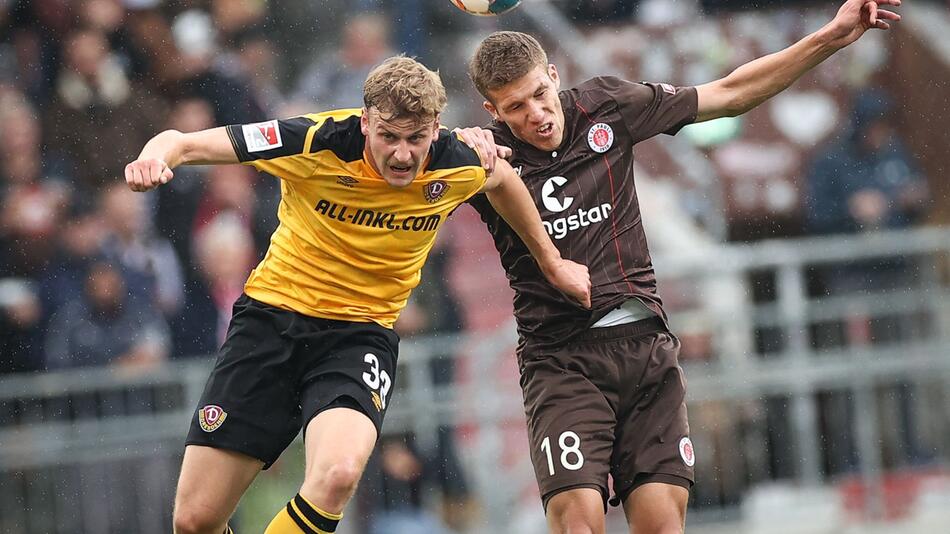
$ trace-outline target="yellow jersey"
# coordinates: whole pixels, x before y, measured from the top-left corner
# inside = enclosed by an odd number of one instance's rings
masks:
[[[259,123],[227,126],[227,131],[239,161],[281,179],[281,199],[278,210],[279,226],[272,236],[266,255],[251,273],[245,285],[246,295],[270,305],[314,317],[359,322],[374,322],[390,329],[420,280],[420,272],[440,227],[454,209],[482,189],[487,178],[477,153],[444,128],[433,143],[420,175],[406,188],[391,188],[364,158],[365,139],[360,128],[361,109],[345,109]]]

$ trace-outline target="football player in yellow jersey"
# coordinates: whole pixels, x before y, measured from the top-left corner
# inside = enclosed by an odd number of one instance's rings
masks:
[[[233,318],[189,431],[175,503],[174,524],[177,534],[230,532],[227,522],[244,492],[261,469],[269,467],[300,431],[305,429],[306,471],[300,491],[273,519],[266,534],[334,532],[377,440],[395,377],[398,338],[390,329],[414,286],[439,227],[458,205],[481,191],[528,246],[548,281],[583,306],[590,306],[590,281],[586,267],[563,259],[548,237],[527,190],[507,161],[481,161],[477,152],[438,125],[447,99],[438,75],[412,59],[397,56],[373,69],[364,85],[364,107],[187,133],[164,131],[148,142],[137,160],[126,166],[125,179],[134,191],[145,191],[170,181],[177,165],[246,163],[281,178],[280,224],[264,259],[251,273],[242,296],[235,304]]]

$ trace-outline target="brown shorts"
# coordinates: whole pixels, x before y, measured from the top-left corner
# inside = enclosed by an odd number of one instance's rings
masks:
[[[545,507],[552,496],[567,489],[590,487],[600,489],[606,506],[608,494],[608,474],[613,476],[613,492],[621,502],[638,486],[653,481],[690,487],[694,480],[694,457],[689,435],[685,398],[685,378],[677,359],[680,346],[678,339],[668,332],[657,317],[623,325],[590,330],[564,347],[541,350],[526,344],[520,353],[521,383],[528,422],[532,461]]]

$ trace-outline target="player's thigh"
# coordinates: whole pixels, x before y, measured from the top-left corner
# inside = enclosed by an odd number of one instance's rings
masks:
[[[606,503],[607,479],[616,422],[613,411],[603,392],[580,371],[564,367],[556,357],[524,362],[522,373],[522,383],[529,434],[530,454],[544,505],[555,495],[566,490],[584,487],[597,489],[603,496],[602,501]]]
[[[200,399],[185,444],[231,450],[259,459],[269,468],[300,431],[302,420],[299,405],[300,362],[294,358],[293,342],[282,333],[296,322],[296,314],[251,299],[245,295],[236,302],[227,338],[219,352]]]
[[[175,516],[187,515],[196,522],[225,523],[233,513],[241,497],[264,465],[262,461],[238,452],[203,446],[190,445],[186,446],[175,499]]]
[[[684,524],[689,492],[686,488],[678,485],[658,482],[650,482],[637,487],[627,498],[624,502],[624,511],[632,532],[640,534],[647,534],[657,532],[667,533],[674,528],[684,529]]]
[[[670,334],[663,333],[638,340],[627,349],[633,361],[644,362],[629,375],[638,379],[637,389],[644,393],[624,403],[618,423],[611,462],[615,493],[622,502],[641,484],[654,481],[649,477],[661,477],[663,481],[674,480],[679,484],[690,485],[694,479],[695,456],[690,438],[685,397],[686,387],[684,374],[678,363],[679,342]]]
[[[306,467],[304,489],[326,489],[321,487],[327,474],[335,471],[358,480],[374,448],[378,436],[377,429],[372,420],[360,410],[345,404],[321,412],[311,419],[307,426],[305,433]]]
[[[301,407],[306,420],[305,441],[307,452],[307,466],[304,489],[309,491],[322,483],[340,484],[361,473],[379,435],[395,382],[398,338],[392,331],[373,324],[348,324],[334,333],[336,342],[324,362],[310,370],[304,378]],[[337,480],[326,480],[327,475],[335,473]]]

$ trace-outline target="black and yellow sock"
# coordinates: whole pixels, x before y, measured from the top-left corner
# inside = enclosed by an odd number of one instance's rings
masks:
[[[274,518],[267,528],[264,534],[329,534],[334,533],[342,515],[326,512],[315,506],[298,493]]]

